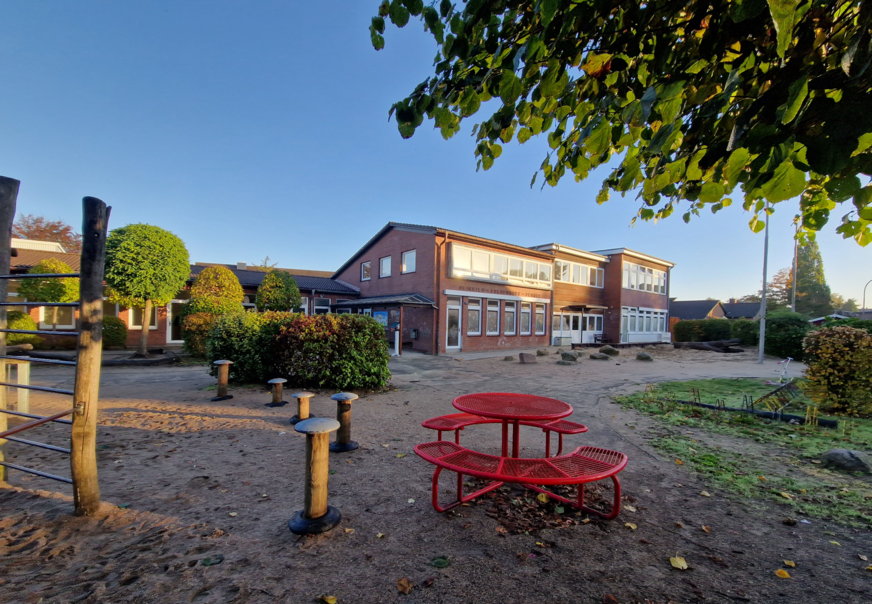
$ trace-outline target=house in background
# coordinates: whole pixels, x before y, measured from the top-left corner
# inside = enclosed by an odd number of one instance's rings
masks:
[[[682,320],[699,320],[721,318],[726,318],[726,312],[723,304],[718,300],[702,300],[680,301],[676,299],[671,299],[669,303],[669,310],[670,316],[674,322]]]
[[[746,319],[755,320],[759,319],[761,302],[737,302],[735,298],[731,298],[726,302],[722,304],[727,319]]]

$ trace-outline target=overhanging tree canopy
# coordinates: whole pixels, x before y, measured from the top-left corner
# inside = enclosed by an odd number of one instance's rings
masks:
[[[754,213],[750,226],[756,232],[765,226],[758,215],[772,205],[801,195],[802,235],[822,229],[840,203],[843,216],[835,230],[865,246],[872,240],[872,189],[867,180],[872,171],[872,68],[872,0],[652,0],[645,2],[602,0],[469,0],[462,4],[444,0],[426,8],[421,0],[384,0],[369,29],[375,49],[384,48],[385,18],[402,28],[416,14],[439,45],[434,74],[390,110],[404,139],[411,137],[425,118],[432,119],[446,140],[459,131],[461,121],[476,114],[484,102],[493,99],[499,109],[473,127],[479,165],[487,171],[502,152],[502,144],[545,134],[550,149],[539,170],[547,183],[554,187],[567,172],[580,182],[595,168],[619,157],[621,162],[606,179],[596,201],[604,203],[613,191],[623,194],[636,189],[642,205],[636,216],[644,220],[662,219],[679,210],[686,221],[708,206],[714,213],[732,203],[732,196],[742,195],[744,208]]]

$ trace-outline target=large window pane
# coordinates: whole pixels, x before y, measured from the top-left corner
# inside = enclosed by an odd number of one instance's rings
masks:
[[[531,307],[530,303],[521,303],[521,335],[530,335],[531,331]]]
[[[529,280],[538,280],[538,266],[536,262],[525,262],[525,278]]]
[[[535,331],[537,335],[545,335],[545,304],[537,304],[535,310],[536,310],[535,325]]]
[[[516,302],[505,302],[505,310],[504,333],[507,335],[514,335],[516,327]]]
[[[499,309],[500,303],[496,300],[489,300],[487,304],[487,335],[499,335]]]
[[[468,303],[467,316],[467,331],[468,335],[480,335],[481,331],[481,303],[480,299],[470,299]]]
[[[391,257],[389,256],[380,259],[380,277],[391,277]]]
[[[539,279],[542,281],[551,282],[551,264],[539,264]]]
[[[581,283],[581,267],[577,264],[572,264],[572,283],[579,284]]]
[[[361,263],[361,281],[371,280],[371,263],[372,262],[369,261]]]
[[[498,276],[503,277],[508,276],[508,257],[495,255],[493,258],[493,273]]]
[[[523,263],[521,260],[512,258],[510,261],[510,276],[519,278],[523,278]]]
[[[472,256],[472,270],[476,273],[490,273],[489,259],[490,255],[487,252],[473,251]]]
[[[402,272],[407,273],[416,272],[416,250],[412,250],[403,253],[402,258]]]

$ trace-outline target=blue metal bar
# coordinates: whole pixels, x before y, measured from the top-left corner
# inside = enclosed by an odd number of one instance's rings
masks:
[[[16,411],[0,409],[0,413],[4,413],[17,416],[30,418],[35,419],[43,419],[44,416],[37,415]],[[72,420],[58,419],[54,420],[54,422],[65,424],[72,424]]]
[[[61,331],[39,330],[31,330],[9,329],[0,329],[0,332],[9,333],[34,334],[66,336],[78,336],[80,332],[74,331]]]
[[[73,366],[77,365],[77,361],[71,361],[51,359],[45,359],[36,357],[7,355],[0,355],[0,359],[6,359],[50,364],[69,365]]]
[[[33,469],[2,461],[0,461],[0,465],[4,466],[11,469],[33,474],[46,478],[70,484],[72,484],[72,479],[59,476],[43,472]]]
[[[77,302],[57,303],[38,302],[2,302],[0,306],[32,306],[39,307],[37,306],[58,307],[78,307],[80,304]]]
[[[0,386],[4,386],[38,391],[69,395],[74,395],[74,391],[40,386],[25,385],[7,382],[0,382]]]
[[[70,449],[63,448],[48,444],[10,436],[6,436],[5,440],[11,441],[19,443],[38,447],[66,454],[70,454]]]
[[[21,273],[22,274],[0,275],[0,279],[10,279],[33,278],[76,278],[80,277],[80,273],[54,274],[43,274]]]

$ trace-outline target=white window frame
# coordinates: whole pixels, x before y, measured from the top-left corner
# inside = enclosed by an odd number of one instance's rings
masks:
[[[360,282],[367,281],[371,281],[371,261],[366,261],[361,263],[360,268]],[[369,274],[369,276],[364,276],[364,272],[365,268]]]
[[[386,278],[391,277],[391,256],[387,256],[379,259],[379,278]],[[385,262],[386,260],[387,271],[385,271]]]
[[[565,260],[555,260],[554,275],[554,281],[570,284],[597,288],[601,289],[604,288],[604,269],[598,266],[586,264],[577,263]],[[591,281],[591,271],[594,271],[594,277]],[[563,277],[565,272],[565,280]]]
[[[622,288],[662,295],[667,295],[667,271],[664,271],[628,262],[624,262],[622,276]]]
[[[402,253],[401,260],[401,274],[416,273],[416,248]],[[412,266],[410,269],[408,265],[409,265],[408,258],[411,257],[411,262]]]
[[[324,314],[331,314],[331,303],[329,298],[319,298],[313,297],[313,301],[312,305],[313,307],[313,315]],[[318,300],[327,300],[328,302],[327,306],[323,305],[318,305]],[[318,310],[321,309],[326,309],[326,313],[319,313]]]
[[[545,315],[546,305],[537,303],[535,307],[534,325],[535,335],[545,335],[547,331],[547,326],[545,322]],[[541,332],[539,326],[539,319],[541,316]]]
[[[39,307],[39,329],[47,330],[51,330],[52,326],[50,322],[46,320],[47,312],[50,317],[50,311],[51,307]],[[56,330],[65,329],[74,329],[76,326],[76,319],[75,315],[76,307],[58,307],[59,312],[63,308],[68,308],[71,310],[72,324],[66,324],[58,323],[55,327]]]
[[[516,335],[518,310],[517,306],[517,302],[511,301],[506,301],[504,304],[504,335],[508,336],[512,336]],[[511,315],[511,321],[508,319],[510,313]]]
[[[364,316],[371,317],[372,315],[372,309],[370,308],[367,308],[363,309],[363,314]]]
[[[485,320],[486,330],[486,335],[491,336],[500,336],[500,300],[486,300],[486,316]],[[495,331],[490,331],[490,317],[493,312],[496,316],[496,327]],[[495,305],[495,310],[493,306],[493,305]]]
[[[133,324],[134,308],[127,308],[127,320],[128,330],[133,330],[142,331],[142,325],[137,326]],[[149,330],[157,330],[158,328],[159,318],[156,305],[152,305],[152,309],[154,313],[155,319],[155,324],[149,326]],[[140,310],[144,312],[144,308],[138,310]]]
[[[528,302],[521,302],[520,323],[519,329],[522,336],[527,336],[531,335],[533,326],[532,308],[532,304]],[[528,323],[526,331],[524,329],[524,315],[526,314]]]
[[[299,307],[301,311],[304,315],[308,316],[309,312],[308,311],[308,305],[309,299],[306,297],[301,297],[301,303]]]
[[[172,340],[172,319],[173,321],[172,308],[172,304],[181,304],[189,302],[189,300],[184,300],[176,299],[170,301],[166,306],[167,310],[166,331],[166,342],[169,344],[183,343],[184,339],[176,340]]]
[[[545,289],[551,289],[553,270],[552,261],[545,261],[517,256],[459,244],[452,242],[450,274],[453,278],[512,284]]]
[[[482,332],[481,330],[482,314],[482,301],[478,298],[469,298],[466,305],[467,307],[466,311],[467,329],[466,335],[471,336],[480,336]],[[477,325],[473,325],[469,313],[473,310],[478,310],[478,318]],[[475,327],[475,331],[471,331],[473,327]]]

